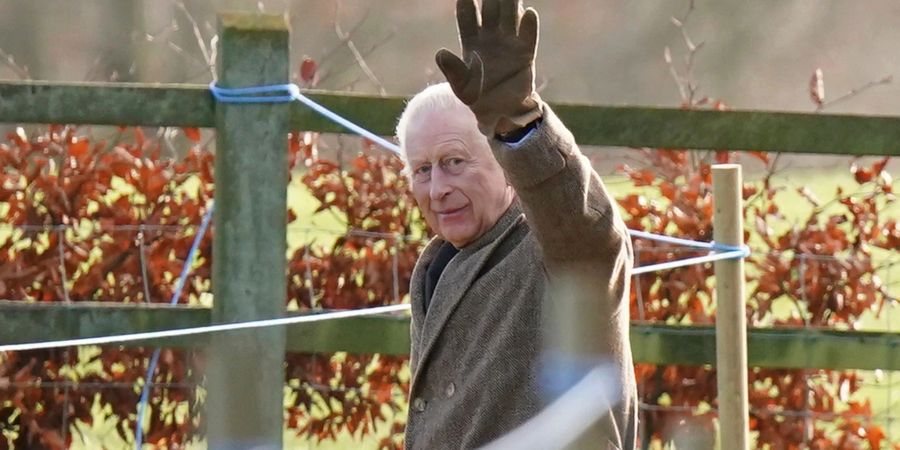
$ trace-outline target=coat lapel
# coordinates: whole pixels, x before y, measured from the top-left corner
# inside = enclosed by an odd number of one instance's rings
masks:
[[[423,260],[426,264],[417,264],[412,281],[413,320],[420,319],[416,338],[422,349],[418,356],[417,369],[413,375],[412,386],[414,386],[425,366],[434,346],[452,314],[466,294],[494,250],[524,217],[519,203],[516,199],[511,206],[491,229],[471,244],[463,248],[446,266],[438,282],[427,312],[424,309],[424,278],[428,263],[433,259],[443,241],[433,240],[426,248],[421,257],[431,259]],[[420,312],[417,317],[416,302]]]
[[[413,330],[415,334],[412,338],[414,343],[421,342],[422,326],[425,321],[426,312],[425,307],[425,291],[424,287],[427,270],[431,263],[437,255],[438,251],[445,241],[436,237],[431,239],[423,250],[415,266],[411,277],[410,288],[410,297],[413,323],[417,325]]]

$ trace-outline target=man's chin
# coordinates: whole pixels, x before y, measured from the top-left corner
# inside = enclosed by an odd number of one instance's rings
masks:
[[[477,238],[471,230],[459,229],[455,227],[449,227],[442,230],[441,237],[455,246],[455,247],[460,248],[468,244]]]

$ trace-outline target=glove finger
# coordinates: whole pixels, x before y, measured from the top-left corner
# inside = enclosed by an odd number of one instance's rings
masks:
[[[460,100],[467,104],[473,103],[478,97],[480,93],[480,79],[481,75],[479,71],[476,85],[478,88],[473,95],[472,79],[475,72],[463,61],[449,50],[445,49],[441,49],[435,56],[436,63],[444,75],[454,92]],[[479,65],[478,71],[482,70]]]
[[[521,0],[501,0],[499,25],[501,30],[507,33],[514,35],[516,34],[516,28],[518,24],[522,9],[522,4]]]
[[[479,54],[473,51],[468,62],[468,72],[469,78],[466,84],[459,91],[455,91],[457,95],[463,103],[470,105],[474,104],[481,96],[483,90],[484,74],[483,62]]]
[[[475,0],[457,0],[456,12],[458,32],[460,40],[464,52],[470,47],[470,43],[478,36],[479,27],[478,20],[478,9]]]
[[[532,54],[536,53],[539,33],[539,20],[537,12],[532,8],[527,8],[523,15],[519,25],[519,38],[527,44],[532,50]]]
[[[497,28],[500,20],[500,4],[501,0],[482,0],[482,28],[486,30],[491,30]]]

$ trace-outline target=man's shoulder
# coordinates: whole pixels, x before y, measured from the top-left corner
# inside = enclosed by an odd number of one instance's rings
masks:
[[[529,267],[538,268],[543,266],[539,243],[527,221],[523,218],[512,226],[508,233],[504,234],[501,239],[493,249],[482,272],[486,272],[496,267],[504,266],[506,261],[515,264],[519,271],[526,271]]]

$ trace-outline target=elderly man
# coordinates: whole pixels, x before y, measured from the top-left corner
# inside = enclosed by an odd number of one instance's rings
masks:
[[[473,448],[489,443],[536,414],[550,398],[546,374],[559,369],[569,378],[604,360],[615,368],[611,381],[619,394],[606,415],[582,436],[578,448],[631,449],[635,446],[636,410],[635,389],[628,332],[628,293],[631,250],[626,230],[602,183],[576,145],[572,135],[534,91],[534,60],[538,37],[538,17],[534,9],[522,10],[521,0],[484,0],[480,10],[474,0],[457,0],[457,17],[463,60],[444,48],[435,57],[448,82],[427,88],[410,101],[399,122],[397,131],[416,202],[436,236],[426,247],[416,265],[411,283],[412,329],[410,410],[405,441],[409,449]],[[564,320],[581,316],[597,326],[579,327]]]

